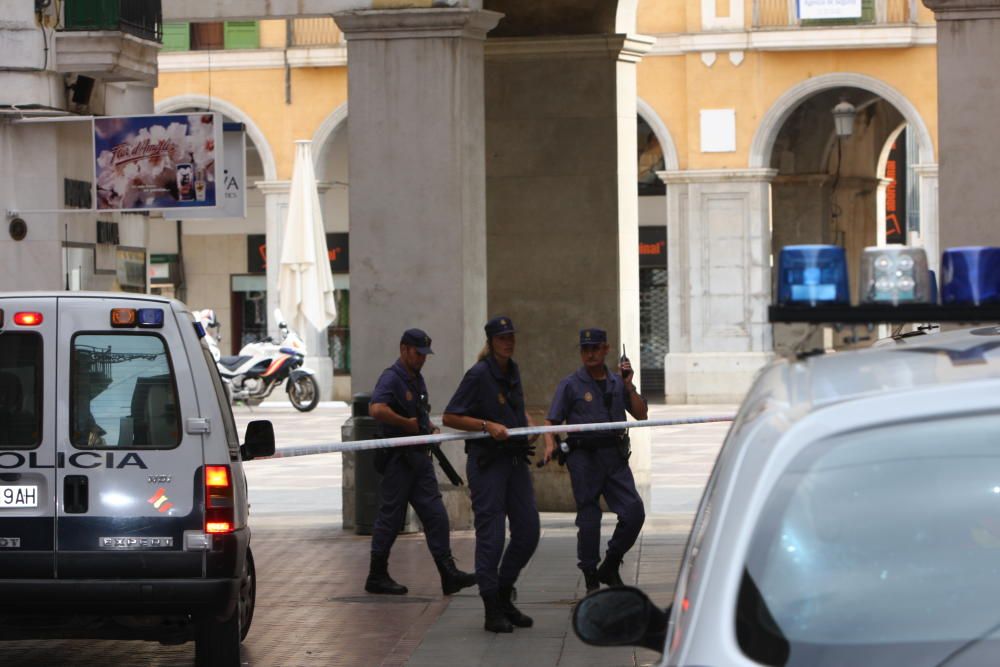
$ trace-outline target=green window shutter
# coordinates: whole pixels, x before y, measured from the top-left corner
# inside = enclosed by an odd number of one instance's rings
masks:
[[[257,21],[229,21],[225,23],[225,49],[255,49],[259,48],[259,26]]]
[[[186,51],[190,50],[190,28],[189,23],[165,23],[163,26],[163,40],[162,42],[164,51]]]
[[[119,5],[117,0],[67,0],[64,11],[64,24],[66,30],[119,30]]]

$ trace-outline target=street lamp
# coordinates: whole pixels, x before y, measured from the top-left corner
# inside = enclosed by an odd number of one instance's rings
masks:
[[[854,121],[856,114],[856,107],[845,99],[842,98],[840,102],[832,109],[832,114],[834,118],[835,127],[835,131],[838,138],[847,138],[851,136],[853,132]]]

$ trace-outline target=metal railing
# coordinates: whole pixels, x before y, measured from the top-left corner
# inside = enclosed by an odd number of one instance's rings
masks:
[[[163,25],[161,0],[65,0],[62,31],[85,31],[100,30],[121,31],[140,38],[158,42],[162,41],[162,31]]]
[[[804,20],[799,18],[797,0],[753,0],[752,17],[752,29],[761,29],[795,27],[813,27],[859,25],[897,25],[914,23],[916,19],[915,0],[862,0],[862,14],[860,18],[823,20]]]
[[[290,21],[289,40],[289,46],[298,47],[329,46],[340,45],[343,41],[343,35],[332,18],[325,18],[313,18],[295,19]]]

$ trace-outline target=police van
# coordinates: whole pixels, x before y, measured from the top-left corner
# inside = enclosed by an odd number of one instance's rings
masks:
[[[241,445],[226,396],[200,326],[181,302],[145,295],[60,292],[52,293],[0,293],[0,638],[90,637],[140,639],[176,644],[194,639],[198,665],[240,665],[240,646],[253,617],[256,582],[249,530],[247,488],[241,462],[274,453],[274,436],[270,421],[251,422]]]

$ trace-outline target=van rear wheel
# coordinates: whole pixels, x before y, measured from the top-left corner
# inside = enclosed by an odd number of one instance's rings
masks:
[[[196,635],[196,665],[207,667],[237,667],[241,666],[240,645],[247,635],[254,615],[256,588],[256,574],[252,552],[248,547],[241,579],[238,603],[230,617],[222,622],[212,618],[201,619],[198,624]]]
[[[221,621],[211,618],[200,620],[197,627],[195,643],[195,664],[199,667],[239,667],[241,663],[240,653],[241,635],[241,614],[238,607],[227,620]]]

